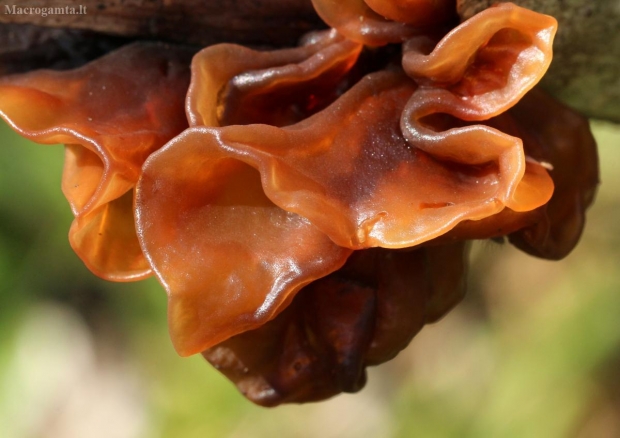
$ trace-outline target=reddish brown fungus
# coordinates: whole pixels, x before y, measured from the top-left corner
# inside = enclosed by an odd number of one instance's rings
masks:
[[[510,241],[525,252],[548,259],[560,259],[568,255],[578,242],[585,224],[585,211],[592,204],[599,181],[597,148],[595,141],[590,131],[588,121],[583,117],[539,90],[535,90],[526,96],[509,112],[517,121],[520,128],[520,135],[526,144],[533,145],[528,152],[534,159],[547,163],[551,167],[550,174],[554,182],[555,190],[551,200],[539,209],[543,217],[536,223],[511,235]]]
[[[318,12],[334,30],[309,34],[298,48],[257,52],[231,43],[207,47],[194,57],[188,91],[188,52],[161,45],[132,45],[77,70],[63,73],[44,71],[0,78],[0,115],[24,136],[42,143],[65,143],[67,152],[62,185],[76,218],[69,234],[73,247],[93,271],[104,278],[121,281],[143,278],[153,271],[168,292],[170,333],[175,347],[182,356],[200,352],[235,383],[248,398],[261,405],[320,400],[343,391],[355,392],[365,384],[365,368],[392,359],[426,323],[436,321],[460,300],[464,292],[466,239],[508,236],[521,249],[544,258],[563,258],[578,241],[598,180],[596,149],[585,120],[534,88],[550,64],[556,20],[507,3],[492,7],[450,30],[456,12],[453,0],[312,0]],[[364,49],[363,45],[382,46],[402,42],[402,57],[393,46]]]
[[[346,78],[362,50],[362,45],[347,40],[333,31],[317,32],[307,37],[306,44],[298,48],[263,52],[254,51],[238,45],[224,44],[208,47],[195,56],[192,63],[192,79],[187,99],[187,115],[192,126],[222,126],[239,124],[262,123],[277,126],[293,124],[322,109],[336,99],[347,87]]]
[[[258,327],[271,319],[286,306],[301,287],[338,269],[351,251],[337,246],[306,219],[276,206],[264,195],[258,171],[242,162],[222,156],[205,155],[200,136],[195,136],[195,128],[182,134],[147,160],[138,188],[136,203],[138,235],[145,253],[156,274],[169,293],[169,321],[172,340],[179,354],[188,355],[198,353],[236,334]]]
[[[555,259],[565,257],[578,241],[585,218],[585,211],[592,201],[598,181],[598,172],[596,146],[589,129],[587,121],[540,90],[536,87],[510,110],[485,122],[500,131],[522,140],[526,161],[526,173],[538,173],[544,185],[548,182],[546,176],[548,171],[554,185],[554,192],[549,202],[539,208],[528,211],[516,211],[506,208],[497,214],[478,221],[465,221],[431,243],[465,239],[483,239],[511,235],[511,241],[525,251],[542,257]],[[563,217],[550,221],[548,210],[553,204],[565,206]],[[523,247],[525,235],[538,249]],[[532,183],[536,182],[536,177],[529,177]],[[536,122],[530,119],[536,115]],[[536,242],[531,239],[538,235]]]
[[[404,46],[403,67],[409,76],[413,78],[422,86],[445,88],[458,98],[470,101],[479,117],[497,115],[516,103],[522,96],[538,82],[549,66],[552,56],[552,43],[558,24],[554,18],[521,8],[511,3],[501,3],[474,16],[449,32],[427,53],[429,46],[429,36],[424,36],[410,38]]]
[[[465,269],[464,244],[460,244],[423,248],[407,252],[378,249],[359,251],[353,254],[341,269],[312,283],[301,290],[290,305],[278,316],[258,329],[238,335],[204,352],[205,357],[236,384],[243,394],[256,403],[267,406],[288,402],[296,403],[321,400],[342,392],[357,392],[366,382],[365,367],[382,363],[392,358],[405,347],[425,323],[434,321],[457,302],[464,292],[464,275]]]
[[[455,18],[456,4],[456,0],[393,0],[389,1],[381,0],[363,0],[373,11],[387,19],[416,26],[424,26],[441,24]]]
[[[416,22],[415,17],[411,17],[412,24],[406,24],[406,22],[392,21],[375,12],[364,0],[312,0],[315,10],[326,23],[350,40],[373,46],[380,46],[390,43],[400,43],[411,37],[425,32],[432,28],[436,22]]]
[[[192,52],[161,44],[135,44],[121,49],[78,69],[64,72],[46,70],[0,78],[0,115],[20,134],[38,143],[51,144],[61,143],[66,145],[66,159],[63,174],[62,188],[75,216],[69,236],[72,247],[92,271],[103,278],[118,281],[138,280],[151,274],[151,268],[143,257],[136,237],[132,207],[133,188],[138,178],[142,164],[148,155],[184,129],[188,125],[183,115],[183,96],[189,80],[188,62]]]
[[[194,75],[187,100],[187,111],[193,126],[148,159],[138,186],[136,203],[138,234],[145,254],[169,293],[171,334],[177,350],[184,355],[207,349],[237,334],[256,329],[281,313],[301,288],[339,269],[352,250],[381,246],[387,248],[411,247],[441,236],[462,222],[481,220],[501,213],[507,206],[516,212],[532,211],[547,202],[554,187],[545,169],[535,162],[526,163],[521,141],[490,126],[476,125],[431,132],[428,139],[416,134],[424,131],[420,124],[410,123],[418,100],[433,106],[432,93],[453,96],[443,111],[467,122],[492,116],[483,100],[518,93],[541,77],[549,63],[544,59],[528,70],[527,86],[503,85],[510,90],[471,89],[481,92],[479,113],[472,116],[471,104],[446,88],[446,83],[425,82],[422,90],[412,79],[396,69],[367,75],[328,107],[290,126],[276,127],[296,119],[275,111],[265,115],[253,110],[280,102],[286,114],[292,103],[276,99],[292,88],[300,91],[294,96],[298,103],[336,85],[353,66],[361,46],[347,42],[332,32],[301,48],[261,53],[226,44],[206,49],[193,60]],[[453,83],[466,76],[469,82],[487,81],[486,69],[458,70]],[[515,55],[502,60],[507,69],[518,69],[525,61]],[[535,50],[549,57],[550,37],[543,48],[519,45],[520,52]],[[462,31],[459,27],[437,45],[444,48]],[[471,39],[482,47],[497,29],[483,38]],[[503,110],[513,105],[518,96],[501,102]],[[272,125],[246,123],[263,120],[270,117]],[[511,14],[513,7],[496,8],[502,14]],[[245,125],[222,126],[233,119]],[[461,53],[466,59],[471,50]]]

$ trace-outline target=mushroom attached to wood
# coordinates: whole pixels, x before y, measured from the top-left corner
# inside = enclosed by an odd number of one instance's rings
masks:
[[[76,217],[69,236],[73,246],[92,271],[108,280],[127,281],[155,274],[168,293],[170,332],[175,349],[183,356],[200,353],[231,379],[248,398],[261,405],[313,401],[363,387],[366,367],[392,359],[424,325],[443,316],[463,296],[466,267],[466,240],[506,236],[522,250],[548,258],[564,257],[577,242],[598,180],[596,150],[585,121],[534,88],[550,64],[556,20],[507,3],[490,8],[457,26],[453,0],[312,0],[319,14],[335,29],[308,34],[299,47],[261,52],[228,43],[207,47],[193,58],[189,83],[189,51],[158,44],[131,45],[77,70],[62,73],[46,71],[0,78],[0,115],[23,135],[38,142],[67,144],[63,188]],[[568,177],[574,166],[581,168],[576,179]],[[573,128],[568,135],[557,134],[567,124]]]

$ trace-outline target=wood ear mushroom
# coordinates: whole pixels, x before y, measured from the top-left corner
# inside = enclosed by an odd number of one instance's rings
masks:
[[[247,398],[264,406],[314,401],[363,388],[367,367],[388,361],[400,352],[426,323],[437,321],[463,297],[467,266],[467,240],[507,236],[515,246],[534,255],[555,259],[565,256],[577,243],[598,182],[597,150],[585,120],[535,88],[551,63],[556,20],[504,2],[458,24],[454,1],[406,0],[312,0],[319,14],[334,29],[307,34],[298,47],[258,51],[231,43],[208,46],[192,57],[191,50],[165,45],[141,43],[125,47],[78,69],[65,72],[40,71],[0,78],[0,115],[23,136],[44,144],[65,143],[66,159],[62,185],[75,216],[69,238],[76,252],[96,275],[115,281],[138,280],[154,274],[167,291],[169,327],[173,345],[182,357],[200,353],[234,382]]]

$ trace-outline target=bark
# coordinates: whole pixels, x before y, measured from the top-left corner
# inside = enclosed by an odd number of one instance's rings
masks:
[[[0,75],[25,72],[41,67],[57,69],[67,69],[77,67],[83,64],[127,43],[129,40],[123,38],[98,34],[90,31],[72,29],[48,28],[25,24],[0,24]]]
[[[203,45],[226,41],[257,45],[263,44],[284,45],[294,45],[302,34],[314,28],[324,26],[314,11],[309,0],[103,0],[0,0],[0,22],[25,23],[46,26],[85,29],[134,38],[144,38]],[[34,13],[12,14],[12,5],[23,8],[31,6],[43,8],[68,6],[80,11],[80,7],[85,8],[85,14],[50,14],[46,16]]]

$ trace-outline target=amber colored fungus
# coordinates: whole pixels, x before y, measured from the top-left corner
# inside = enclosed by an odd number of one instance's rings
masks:
[[[312,34],[306,38],[306,44],[298,48],[261,52],[230,44],[221,44],[205,48],[194,57],[192,64],[192,78],[187,99],[187,114],[191,126],[222,126],[238,124],[263,123],[276,126],[283,126],[295,123],[322,109],[331,103],[350,86],[350,72],[362,49],[362,45],[347,40],[332,30]]]
[[[533,162],[526,167],[522,141],[490,126],[474,125],[468,122],[483,121],[501,114],[511,107],[541,79],[550,64],[553,37],[557,26],[555,19],[508,4],[502,4],[484,11],[452,30],[426,55],[425,50],[429,42],[427,37],[413,38],[406,43],[402,62],[406,72],[420,84],[403,113],[401,126],[404,135],[410,143],[444,160],[456,160],[474,165],[495,162],[501,175],[497,182],[495,214],[507,207],[515,211],[530,211],[548,201],[554,186],[545,171]],[[494,208],[487,204],[487,213]]]
[[[437,243],[465,239],[481,239],[509,235],[510,241],[522,250],[538,257],[556,260],[567,256],[579,241],[585,222],[585,211],[593,202],[599,180],[597,148],[586,119],[537,88],[533,88],[510,110],[486,122],[501,131],[522,139],[528,172],[537,172],[539,179],[547,172],[541,169],[547,169],[554,185],[554,192],[549,202],[532,211],[518,212],[506,208],[499,214],[477,221],[466,221],[432,242]],[[535,178],[528,178],[535,185]]]
[[[420,26],[440,24],[455,18],[456,4],[456,0],[393,0],[389,1],[381,0],[363,0],[373,11],[382,16],[393,21],[405,23],[415,26]]]
[[[39,71],[0,78],[0,115],[21,135],[40,144],[66,144],[66,158],[63,173],[62,188],[75,216],[69,235],[72,247],[94,273],[109,280],[122,281],[138,280],[151,274],[151,269],[142,255],[135,231],[132,207],[133,189],[145,158],[188,126],[183,111],[183,101],[189,81],[189,62],[191,52],[166,45],[142,43],[124,47],[85,66],[71,71]]]
[[[388,361],[405,347],[425,323],[433,321],[452,307],[464,293],[465,256],[463,242],[451,245],[423,248],[411,251],[393,251],[382,249],[373,249],[355,252],[341,269],[306,286],[280,315],[260,328],[236,336],[204,352],[204,357],[235,383],[243,394],[258,405],[271,406],[283,403],[317,401],[342,392],[355,392],[362,388],[366,380],[365,367]]]
[[[169,294],[169,317],[173,342],[181,355],[193,354],[246,331],[260,327],[283,310],[301,288],[337,270],[354,250],[376,247],[405,248],[431,241],[465,221],[476,221],[497,215],[507,232],[535,222],[501,212],[508,206],[516,212],[532,211],[548,201],[554,187],[544,167],[534,161],[527,164],[521,141],[490,126],[451,127],[484,118],[463,109],[469,103],[452,92],[427,80],[420,89],[412,79],[396,68],[368,75],[339,97],[328,92],[324,101],[336,100],[311,116],[312,111],[289,111],[312,96],[321,96],[329,87],[340,83],[357,58],[360,48],[331,32],[319,35],[301,48],[261,53],[226,44],[206,49],[194,58],[192,83],[187,100],[187,112],[193,126],[150,157],[137,187],[136,212],[139,238],[147,258]],[[425,98],[427,92],[440,92],[452,97],[452,105],[443,111],[435,110],[423,116],[446,114],[466,117],[431,120],[412,118],[419,99],[422,109],[434,103]],[[471,69],[463,68],[450,84],[488,82],[487,70],[473,60]],[[518,101],[505,96],[521,89],[510,82],[507,91],[475,87],[471,101],[504,95],[503,110]],[[540,63],[526,71],[528,88],[542,76],[549,61],[552,30]],[[521,56],[501,58],[501,75],[521,66]],[[442,48],[472,27],[462,24],[437,45]],[[270,111],[268,116],[254,108],[272,108],[295,89],[295,100],[282,100],[283,112]],[[472,52],[484,56],[485,38],[472,38],[473,43],[484,47],[461,53],[467,59]],[[519,38],[518,52],[541,51],[537,40],[525,46]],[[266,120],[286,127],[247,123]],[[426,129],[432,139],[412,137]],[[502,14],[515,10],[514,6],[496,8]],[[501,28],[486,35],[489,41]],[[241,125],[220,126],[234,121]]]
[[[442,38],[434,47],[430,46],[428,36],[413,37],[404,44],[403,57],[403,66],[408,75],[421,85],[444,88],[455,96],[471,102],[480,116],[485,115],[489,117],[499,114],[512,105],[537,83],[547,70],[552,58],[552,42],[557,29],[557,22],[554,18],[519,7],[511,3],[502,3],[485,10],[459,25]],[[433,50],[426,54],[429,47]]]
[[[315,10],[326,23],[350,40],[371,46],[380,46],[392,43],[400,43],[415,35],[421,34],[433,29],[435,22],[419,22],[412,16],[410,25],[403,22],[392,21],[378,14],[363,0],[312,0]],[[417,3],[426,3],[422,1]]]
[[[143,246],[160,279],[170,294],[169,314],[173,343],[182,355],[195,353],[235,334],[261,325],[280,311],[303,285],[336,269],[343,264],[350,251],[336,246],[304,219],[281,210],[265,197],[261,187],[259,174],[249,166],[229,159],[216,160],[205,166],[205,158],[185,149],[181,153],[172,146],[174,158],[164,151],[147,166],[137,201],[138,225]],[[333,31],[311,34],[301,48],[260,52],[229,44],[208,47],[195,56],[192,65],[192,77],[186,108],[190,124],[212,126],[253,123],[290,124],[306,117],[334,101],[349,85],[349,74],[363,46],[344,39]],[[179,167],[186,177],[185,182],[175,179],[174,171],[163,181],[157,165],[162,169]],[[166,219],[165,210],[178,217]],[[199,239],[193,239],[192,234],[206,234]],[[204,258],[220,261],[213,265]],[[203,178],[214,187],[201,183]]]
[[[62,185],[76,218],[69,234],[73,247],[96,274],[114,280],[140,279],[153,271],[168,293],[170,335],[180,355],[200,353],[231,379],[248,398],[261,405],[312,401],[359,390],[365,384],[366,367],[390,360],[409,343],[422,326],[441,317],[464,296],[467,239],[508,236],[517,247],[541,257],[560,258],[568,253],[578,240],[599,179],[596,149],[585,120],[534,88],[550,64],[556,20],[506,2],[490,8],[448,31],[455,17],[454,0],[313,0],[316,10],[334,30],[309,34],[298,48],[259,52],[229,43],[207,47],[193,58],[189,83],[188,52],[161,45],[138,43],[71,72],[44,71],[0,78],[0,115],[24,136],[42,143],[65,143],[66,159]]]
[[[243,162],[221,155],[205,154],[201,137],[195,135],[195,128],[183,133],[147,160],[138,187],[136,203],[138,232],[144,251],[156,274],[169,293],[169,322],[172,340],[177,351],[183,356],[198,353],[236,334],[259,327],[288,305],[295,293],[305,285],[338,269],[352,251],[337,246],[304,218],[276,207],[264,194],[258,172]]]

